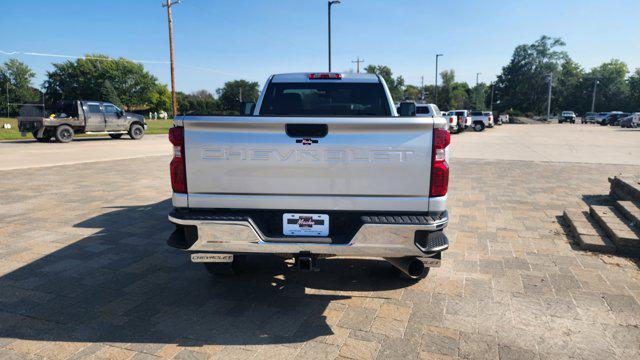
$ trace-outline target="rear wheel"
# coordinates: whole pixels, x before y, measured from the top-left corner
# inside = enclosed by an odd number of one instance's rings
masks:
[[[483,122],[478,122],[473,125],[473,127],[474,131],[478,132],[483,131],[485,127]]]
[[[136,123],[137,124],[132,124],[129,130],[129,135],[133,140],[137,140],[141,139],[144,135],[144,129],[141,125]]]
[[[119,139],[124,135],[122,134],[109,134],[110,137],[114,139]]]
[[[74,132],[72,128],[70,126],[66,125],[61,125],[56,128],[55,136],[56,140],[62,143],[68,143],[72,141],[74,136]]]

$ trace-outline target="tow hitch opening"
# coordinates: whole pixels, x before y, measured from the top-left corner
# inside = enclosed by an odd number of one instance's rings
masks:
[[[296,264],[298,269],[302,271],[319,271],[318,260],[318,256],[311,254],[299,254],[295,259]]]

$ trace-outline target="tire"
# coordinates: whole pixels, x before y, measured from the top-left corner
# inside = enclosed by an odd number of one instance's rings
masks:
[[[230,276],[238,274],[241,270],[241,265],[244,260],[244,256],[240,255],[234,255],[234,260],[230,263],[203,263],[206,270],[210,275],[217,276],[221,275],[226,276]]]
[[[569,122],[572,124],[575,124],[575,120],[573,120]]]
[[[124,135],[122,134],[109,134],[109,136],[113,139],[119,139]]]
[[[561,124],[564,122],[561,120],[559,120],[558,123]]]
[[[474,124],[473,123],[473,127],[474,131],[479,132],[483,131],[485,127],[484,124],[484,123],[479,122]]]
[[[51,136],[49,132],[48,131],[44,131],[43,134],[43,136],[39,138],[36,133],[37,132],[33,132],[32,134],[34,138],[37,142],[46,143],[50,142]]]
[[[144,134],[144,128],[139,124],[135,123],[131,125],[129,130],[128,133],[131,139],[135,140],[139,140],[143,138]]]
[[[56,128],[55,135],[55,139],[59,142],[64,143],[68,143],[72,141],[74,136],[74,132],[72,128],[70,126],[66,125],[61,125]]]

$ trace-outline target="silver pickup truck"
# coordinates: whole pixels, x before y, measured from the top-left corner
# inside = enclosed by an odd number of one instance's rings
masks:
[[[187,251],[193,262],[202,262],[211,273],[236,270],[240,260],[251,254],[272,254],[294,259],[300,270],[318,270],[319,259],[333,256],[356,257],[381,257],[393,264],[403,276],[415,279],[425,277],[429,269],[440,265],[441,253],[450,246],[443,230],[449,221],[446,206],[449,171],[449,133],[443,117],[416,117],[414,103],[401,103],[399,117],[384,79],[373,74],[297,73],[273,75],[269,78],[255,106],[246,106],[252,112],[246,116],[181,117],[175,120],[168,136],[175,149],[170,167],[174,209],[168,219],[177,226],[168,241],[169,245]]]

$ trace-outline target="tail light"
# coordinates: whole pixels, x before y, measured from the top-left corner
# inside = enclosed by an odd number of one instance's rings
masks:
[[[173,192],[187,194],[187,188],[186,169],[184,145],[184,127],[180,126],[169,128],[169,140],[173,146],[173,158],[170,164],[170,173]]]
[[[429,197],[440,197],[446,195],[448,190],[449,172],[449,167],[446,158],[446,149],[450,142],[450,135],[448,131],[444,129],[434,129],[433,135],[432,164],[431,170],[430,189]]]
[[[452,115],[449,119],[449,121],[452,125],[454,121],[454,117]]]
[[[338,80],[342,79],[342,75],[339,73],[312,73],[307,77],[311,80]]]

